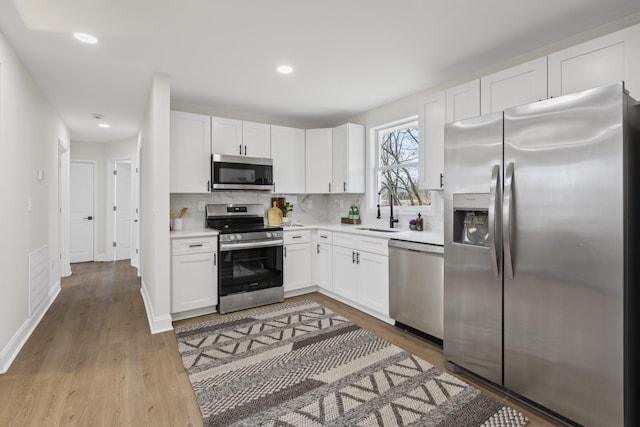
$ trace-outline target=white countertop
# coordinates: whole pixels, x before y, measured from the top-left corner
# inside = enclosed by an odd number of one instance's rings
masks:
[[[430,231],[416,231],[404,229],[392,229],[398,231],[384,231],[360,230],[366,228],[382,230],[389,230],[387,227],[380,227],[370,226],[363,224],[356,225],[344,224],[315,224],[311,225],[299,225],[283,226],[284,231],[290,231],[310,229],[321,229],[329,231],[344,232],[356,234],[362,234],[391,239],[395,239],[428,244],[438,245],[443,246],[444,239],[442,233]]]
[[[367,228],[381,230],[388,230],[388,228],[363,225],[335,224],[310,224],[308,225],[299,225],[283,226],[284,231],[308,230],[321,229],[329,231],[342,232],[380,237],[390,239],[395,239],[413,242],[437,245],[443,246],[443,234],[431,231],[416,231],[404,229],[394,229],[388,232],[369,230],[361,230]],[[220,233],[215,230],[207,228],[201,228],[192,230],[170,231],[170,239],[181,238],[216,236]]]
[[[217,236],[219,233],[219,231],[208,228],[200,228],[200,229],[173,231],[170,232],[170,239],[178,238],[201,237]]]

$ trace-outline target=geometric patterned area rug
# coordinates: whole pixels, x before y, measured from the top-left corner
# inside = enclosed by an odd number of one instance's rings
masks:
[[[266,307],[201,323],[176,327],[179,350],[202,412],[204,426],[276,426],[280,427],[325,426],[525,426],[529,420],[519,412],[502,404],[455,377],[410,354],[312,301],[305,300]]]

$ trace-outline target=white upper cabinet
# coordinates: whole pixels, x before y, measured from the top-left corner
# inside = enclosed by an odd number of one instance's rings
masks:
[[[451,122],[479,116],[480,114],[480,80],[476,79],[471,81],[446,90],[446,101],[447,107],[446,122]]]
[[[241,120],[232,119],[217,117],[211,117],[211,150],[213,154],[241,155],[243,143],[242,139],[243,125]]]
[[[420,162],[419,187],[422,189],[432,190],[434,189],[439,190],[443,188],[444,158],[444,127],[446,120],[446,96],[444,91],[432,95],[422,101],[419,106],[419,124],[420,154],[419,158]]]
[[[305,131],[301,129],[272,125],[271,128],[271,140],[273,164],[274,184],[274,192],[289,194],[300,194],[305,193],[306,189],[305,184],[306,159],[305,154]]]
[[[239,155],[243,156],[267,158],[271,157],[271,134],[270,125],[266,124],[250,122],[240,120],[217,117],[211,117],[211,149],[214,154]]]
[[[364,126],[351,123],[347,123],[333,129],[332,134],[332,193],[365,193],[365,147]]]
[[[625,85],[631,95],[638,98],[640,90],[640,26],[637,25],[554,53],[548,56],[549,76],[549,97],[555,97],[594,87],[600,86],[625,80]]]
[[[547,57],[543,57],[481,78],[481,111],[482,115],[500,111],[507,108],[541,100],[547,99]]]
[[[171,111],[170,116],[170,193],[205,193],[210,191],[210,175],[211,139],[210,120],[208,116],[176,111]]]
[[[242,121],[242,139],[243,145],[241,155],[252,157],[256,157],[267,158],[271,157],[271,130],[269,124]]]
[[[331,192],[332,171],[332,128],[326,128],[324,129],[312,129],[306,130],[306,140],[305,144],[306,150],[306,193],[327,193]]]

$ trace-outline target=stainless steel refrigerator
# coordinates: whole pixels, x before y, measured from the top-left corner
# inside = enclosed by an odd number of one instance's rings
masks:
[[[448,369],[470,371],[571,421],[590,426],[640,425],[634,403],[638,407],[638,324],[636,312],[640,310],[637,286],[638,236],[640,184],[639,107],[619,83],[509,109],[503,112],[448,124],[445,129],[445,180],[444,353]]]

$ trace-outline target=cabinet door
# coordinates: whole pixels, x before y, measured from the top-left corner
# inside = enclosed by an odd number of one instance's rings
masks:
[[[352,301],[356,301],[357,292],[358,270],[355,263],[356,251],[348,248],[333,246],[332,250],[333,276],[332,274],[333,288],[333,292]]]
[[[273,164],[274,186],[274,192],[286,194],[300,194],[305,193],[305,164],[306,160],[305,153],[305,131],[301,129],[271,125],[271,140]]]
[[[480,114],[480,83],[479,78],[446,90],[446,96],[447,112],[446,117],[447,122],[457,121],[479,116]]]
[[[628,44],[625,39],[626,31],[619,31],[548,55],[549,79],[549,96],[554,97],[571,93],[624,80],[629,76],[625,74],[625,69]]]
[[[211,133],[209,116],[188,113],[175,111],[171,111],[170,116],[170,193],[204,193],[210,191],[210,181]]]
[[[332,246],[325,243],[317,242],[315,245],[315,252],[313,256],[314,258],[312,267],[313,275],[313,283],[323,289],[331,291],[333,287],[332,284],[333,280]]]
[[[311,285],[311,247],[310,243],[304,243],[300,244],[285,245],[284,250],[283,275],[283,283],[285,292],[308,287]]]
[[[356,124],[348,123],[335,128],[332,131],[332,193],[365,193],[365,148],[364,127]]]
[[[358,289],[357,291],[359,303],[377,312],[388,316],[389,312],[389,284],[388,261],[388,256],[379,255],[366,252],[359,252],[357,258],[357,262],[359,273]]]
[[[507,108],[547,99],[547,58],[543,57],[481,78],[481,111],[482,115],[500,111]]]
[[[316,129],[306,130],[306,193],[331,193],[332,169],[332,129],[328,128],[326,129]]]
[[[217,278],[217,252],[195,253],[197,254],[175,255],[172,258],[172,279],[171,283],[172,289],[172,313],[176,313],[216,305],[218,301]]]
[[[261,123],[242,121],[242,132],[243,150],[242,155],[252,157],[271,158],[271,140],[270,125]]]
[[[242,155],[242,121],[240,120],[230,119],[218,117],[211,117],[211,150],[213,154]]]
[[[446,120],[446,97],[445,92],[439,92],[427,98],[420,103],[419,110],[419,129],[420,149],[419,156],[420,166],[419,185],[421,189],[434,189],[438,190],[443,188],[444,160],[444,127]]]

